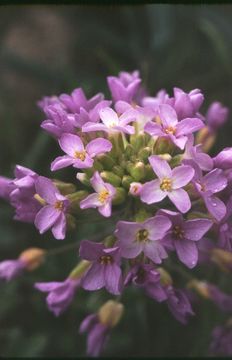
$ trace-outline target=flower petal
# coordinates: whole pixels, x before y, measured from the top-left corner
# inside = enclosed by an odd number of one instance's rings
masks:
[[[105,286],[104,266],[98,263],[94,263],[84,276],[82,282],[82,287],[86,290],[92,291],[101,289],[101,288]]]
[[[107,290],[111,293],[115,295],[119,295],[121,291],[121,286],[122,284],[121,279],[122,281],[121,274],[121,269],[118,265],[114,264],[110,265],[106,265],[104,270],[105,276],[105,286]]]
[[[148,122],[147,122],[144,128],[145,133],[146,132],[152,136],[163,136],[164,134],[160,125],[154,122],[150,121]]]
[[[79,254],[81,258],[86,259],[84,260],[94,261],[98,259],[103,253],[104,245],[101,243],[97,243],[90,241],[86,240],[82,240],[80,244]]]
[[[63,240],[65,238],[66,228],[66,218],[63,212],[60,212],[60,214],[58,218],[54,224],[52,228],[52,232],[55,238],[59,240]]]
[[[96,171],[90,180],[91,184],[96,192],[100,192],[106,188],[105,185],[105,184],[98,171]]]
[[[87,132],[100,131],[104,131],[108,132],[108,130],[109,130],[107,126],[101,123],[97,123],[87,122],[87,123],[83,125],[82,130],[82,132]]]
[[[146,183],[143,186],[140,193],[140,197],[142,201],[148,204],[159,202],[164,199],[167,195],[167,192],[161,190],[160,187],[160,180],[156,179],[158,180],[153,180]]]
[[[93,193],[88,196],[80,202],[80,209],[95,208],[103,205],[102,204],[99,200],[99,197],[97,193]]]
[[[177,189],[186,185],[191,181],[193,177],[195,172],[193,168],[190,166],[185,165],[181,165],[173,169],[172,174],[172,185],[173,189]]]
[[[65,134],[62,135],[59,141],[59,144],[62,150],[67,154],[72,157],[74,156],[75,151],[79,151],[80,152],[84,150],[84,146],[82,141],[79,136],[65,133]]]
[[[49,228],[53,226],[56,221],[59,217],[60,216],[60,212],[54,209],[52,206],[48,205],[41,208],[39,212],[37,214],[35,218],[35,222],[34,222],[37,229],[39,230],[40,234],[42,234],[48,230]]]
[[[66,156],[61,156],[56,158],[51,164],[51,171],[55,171],[69,166],[73,164],[74,160],[74,159],[69,156],[65,155]]]
[[[191,202],[188,194],[185,190],[181,189],[177,189],[167,193],[169,198],[177,208],[180,212],[185,213],[189,211],[191,207]]]
[[[162,259],[169,257],[165,249],[162,245],[160,241],[149,241],[145,243],[144,248],[144,254],[155,263],[159,265],[162,261]]]
[[[158,177],[159,179],[163,179],[164,177],[171,178],[172,174],[172,171],[168,163],[164,160],[159,157],[160,156],[153,155],[148,158],[149,161],[151,166],[152,166],[153,170]]]
[[[204,127],[204,124],[200,119],[196,118],[187,118],[179,122],[178,123],[176,127],[176,136],[192,134],[193,132],[197,131],[203,127]]]
[[[179,258],[187,267],[192,268],[196,266],[198,259],[198,250],[196,244],[193,242],[185,239],[183,240],[176,240],[175,243],[177,254]]]
[[[216,168],[206,175],[204,176],[203,181],[204,184],[207,190],[213,192],[211,193],[216,193],[223,190],[227,185],[227,180],[221,169],[218,169]]]
[[[183,223],[184,237],[189,240],[197,241],[200,240],[211,227],[213,224],[213,222],[207,219],[192,219],[194,220],[189,220]]]
[[[163,104],[159,106],[160,117],[163,125],[165,126],[163,127],[176,126],[177,122],[178,122],[177,115],[175,111],[170,105]]]
[[[119,221],[116,225],[115,236],[119,239],[121,244],[129,244],[135,241],[136,237],[136,234],[139,229],[141,229],[141,225],[140,224],[135,222]]]
[[[112,209],[112,205],[111,201],[106,202],[104,205],[98,207],[98,209],[99,213],[105,217],[110,217],[111,215]]]
[[[91,141],[90,142],[86,147],[86,150],[91,157],[95,157],[97,155],[107,152],[111,151],[112,147],[112,145],[110,141],[106,139],[102,138],[98,138]]]
[[[100,117],[102,121],[107,127],[111,127],[113,125],[119,125],[119,119],[116,112],[112,109],[108,107],[101,109],[99,112]]]
[[[36,179],[35,184],[36,193],[38,193],[48,204],[52,204],[51,205],[55,203],[57,199],[56,197],[56,193],[58,193],[58,191],[57,189],[50,179],[47,178],[42,176],[40,176]]]
[[[172,224],[170,220],[166,217],[161,215],[157,215],[156,217],[150,218],[144,222],[144,228],[148,230],[149,234],[149,239],[151,240],[155,240],[162,239],[164,236],[167,230],[169,230]]]
[[[217,221],[221,221],[225,215],[226,213],[226,207],[224,203],[218,198],[217,197],[212,195],[213,196],[204,196],[205,205],[210,213]]]

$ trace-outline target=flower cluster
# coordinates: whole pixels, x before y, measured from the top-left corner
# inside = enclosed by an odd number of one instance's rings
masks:
[[[167,307],[177,320],[184,324],[194,315],[191,292],[212,300],[221,308],[232,308],[230,301],[212,285],[194,278],[193,268],[210,264],[228,272],[232,267],[232,148],[226,148],[212,158],[208,153],[216,138],[217,130],[227,121],[228,109],[216,102],[211,105],[205,115],[200,111],[205,97],[198,88],[186,93],[180,88],[174,88],[172,97],[163,89],[155,96],[148,96],[141,83],[139,71],[131,73],[121,72],[117,77],[109,76],[107,80],[112,99],[107,100],[100,93],[89,99],[80,87],[69,94],[44,98],[38,104],[46,117],[40,127],[54,137],[59,147],[59,156],[51,161],[52,180],[19,165],[15,167],[14,179],[0,177],[0,196],[9,202],[15,210],[15,220],[33,223],[41,235],[50,230],[57,241],[65,239],[67,231],[73,231],[79,218],[88,223],[94,218],[102,219],[107,236],[101,235],[89,240],[82,240],[79,245],[79,263],[62,282],[36,283],[35,288],[47,294],[47,307],[57,316],[66,310],[73,300],[78,289],[82,288],[88,291],[96,291],[103,288],[117,298],[107,302],[99,311],[87,317],[80,326],[80,333],[88,332],[88,355],[96,356],[102,351],[111,329],[118,323],[123,312],[122,295],[132,286],[142,289],[151,298]],[[24,251],[17,259],[0,262],[0,278],[10,280],[22,274],[24,270],[32,270],[42,263],[41,256],[46,260],[46,253],[39,249],[30,252],[29,258]],[[73,182],[64,182],[53,178],[57,171],[69,167],[73,169]],[[177,273],[183,274],[188,270],[187,283],[180,285],[175,279]],[[214,337],[222,337],[221,329],[214,332]],[[112,233],[112,220],[115,228]]]

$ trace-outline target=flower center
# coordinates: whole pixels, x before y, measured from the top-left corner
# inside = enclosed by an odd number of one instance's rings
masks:
[[[99,260],[100,264],[103,265],[111,265],[113,263],[113,259],[112,256],[108,255],[104,255],[100,257]]]
[[[82,160],[80,161],[84,161],[86,157],[86,151],[84,150],[80,152],[79,151],[75,151],[74,153],[74,157],[77,159]]]
[[[139,242],[144,242],[148,240],[149,233],[146,229],[142,229],[138,231],[136,235],[136,240]]]
[[[166,134],[170,134],[174,135],[176,131],[176,128],[171,126],[168,127],[164,129],[166,130],[164,130]]]
[[[205,184],[204,184],[200,182],[197,183],[200,185],[200,189],[201,191],[205,191],[206,189],[206,188]]]
[[[164,178],[161,183],[160,185],[160,189],[164,191],[171,191],[172,189],[172,180],[169,178]]]
[[[173,227],[173,232],[174,236],[180,239],[183,239],[184,235],[184,231],[183,230],[180,226],[176,225]]]
[[[109,192],[107,190],[103,190],[99,193],[98,198],[98,200],[102,203],[103,203],[107,200],[109,196]]]
[[[54,208],[60,211],[62,211],[64,207],[63,201],[58,201],[54,204]]]

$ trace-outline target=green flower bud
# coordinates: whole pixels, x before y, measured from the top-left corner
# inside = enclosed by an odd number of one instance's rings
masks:
[[[139,160],[140,160],[148,162],[148,158],[151,154],[151,148],[147,147],[146,147],[142,149],[141,149],[138,154],[138,156]]]
[[[134,148],[136,152],[140,150],[140,149],[145,147],[146,143],[145,138],[146,140],[145,135],[146,134],[140,134],[138,135],[134,134],[130,136],[130,142],[131,144]]]
[[[99,171],[99,172],[104,170],[104,168],[100,161],[99,161],[96,159],[95,159],[93,167],[95,171]]]
[[[154,145],[153,152],[157,155],[161,154],[170,153],[172,152],[175,146],[174,145],[169,138],[161,137],[159,137]]]
[[[130,186],[131,183],[135,181],[134,180],[131,176],[127,175],[124,175],[122,179],[122,185],[125,189],[129,190]]]
[[[92,187],[91,186],[90,180],[88,175],[84,173],[77,173],[76,178],[84,185],[88,187]]]
[[[80,209],[79,205],[81,200],[88,196],[88,192],[84,190],[81,190],[74,193],[67,195],[67,197],[70,202],[70,203],[69,207],[71,211],[78,211]]]
[[[182,160],[183,156],[180,154],[181,155],[177,155],[173,157],[170,161],[170,163],[169,163],[172,168],[173,168],[180,165],[180,164]]]
[[[145,165],[140,161],[135,164],[132,163],[128,165],[128,171],[133,178],[137,181],[139,181],[145,178]]]
[[[121,178],[113,173],[113,172],[108,171],[104,171],[100,173],[100,175],[104,181],[109,183],[116,187],[120,185],[121,183]]]
[[[104,245],[107,247],[113,247],[115,243],[116,239],[115,236],[111,235],[110,235],[106,237],[105,238],[103,241]]]
[[[130,160],[131,156],[135,155],[136,154],[134,149],[132,145],[130,144],[128,144],[125,149],[124,152],[125,157]]]
[[[150,181],[148,180],[153,180],[155,176],[154,172],[150,164],[146,164],[148,165],[145,165],[145,180]]]
[[[117,175],[121,177],[124,175],[124,171],[122,167],[118,165],[115,165],[112,170],[112,172],[113,172]]]
[[[72,193],[76,191],[76,187],[75,185],[71,183],[68,183],[55,179],[53,181],[54,184],[58,189],[61,193],[62,195],[66,195]]]
[[[136,214],[134,218],[135,222],[143,222],[151,216],[151,213],[147,211],[143,208],[141,208]]]
[[[67,230],[74,230],[76,227],[76,221],[74,216],[70,214],[66,214],[67,228]]]
[[[116,193],[112,201],[113,206],[114,205],[118,205],[121,204],[125,201],[126,197],[126,192],[124,188],[120,187],[116,187]]]
[[[97,157],[97,158],[102,165],[105,170],[111,170],[115,164],[115,160],[110,156],[107,154],[103,154],[105,155],[101,155]]]

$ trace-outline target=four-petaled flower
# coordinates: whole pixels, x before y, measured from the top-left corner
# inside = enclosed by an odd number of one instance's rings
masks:
[[[177,115],[174,109],[168,105],[164,104],[159,106],[158,117],[157,115],[158,121],[154,122],[148,122],[145,126],[144,131],[153,136],[164,137],[168,137],[176,146],[183,150],[185,146],[188,139],[187,135],[191,134],[196,131],[200,129],[204,126],[203,122],[198,118],[186,118],[180,121],[178,121]]]
[[[121,132],[129,134],[134,134],[135,130],[133,126],[129,125],[128,124],[135,120],[135,114],[136,114],[133,110],[129,110],[123,113],[122,115],[118,116],[116,112],[112,109],[108,107],[105,108],[100,110],[99,113],[102,122],[95,123],[91,122],[87,122],[82,128],[82,132],[103,131],[109,133],[109,134],[117,132]]]
[[[36,194],[45,202],[45,206],[43,206],[37,214],[35,218],[35,225],[41,234],[45,233],[51,227],[53,235],[57,239],[64,239],[66,230],[66,214],[69,203],[68,199],[62,195],[52,182],[52,181],[47,178],[41,176],[35,181]]]
[[[162,201],[166,196],[170,199],[177,208],[177,209],[183,213],[186,213],[191,208],[191,204],[188,193],[182,188],[190,182],[194,175],[194,170],[191,166],[187,166],[182,165],[177,167],[172,170],[169,165],[166,161],[157,156],[154,155],[149,157],[149,161],[155,173],[159,178],[148,182],[144,184],[142,189],[140,193],[141,200],[146,203],[150,204]]]
[[[92,262],[92,264],[85,274],[82,279],[82,287],[87,290],[96,290],[100,289],[104,287],[111,293],[116,295],[120,294],[122,286],[122,277],[120,265],[120,260],[121,256],[118,247],[111,248],[107,248],[101,243],[95,243],[87,240],[83,240],[80,245],[80,256],[81,258]]]
[[[99,213],[106,217],[112,216],[111,215],[112,200],[116,192],[116,191],[114,187],[110,184],[103,181],[98,172],[95,172],[93,176],[90,181],[96,193],[91,194],[84,199],[80,202],[80,208],[82,209],[93,208],[98,208]]]
[[[111,151],[112,145],[110,141],[103,138],[98,138],[93,140],[88,143],[85,148],[84,145],[80,137],[76,135],[68,134],[63,134],[59,140],[59,144],[61,148],[67,155],[59,157],[54,160],[51,165],[51,170],[54,171],[71,165],[76,168],[89,168],[93,166],[94,161],[94,157],[100,154]]]
[[[171,222],[167,217],[163,216],[157,216],[148,219],[141,223],[121,221],[117,223],[115,234],[118,239],[118,245],[121,250],[121,255],[126,258],[134,258],[142,252],[150,259],[155,263],[160,264],[162,260],[168,256],[163,243],[162,244],[162,240],[164,236],[171,226]]]
[[[184,221],[182,214],[176,212],[165,210],[161,210],[157,213],[164,215],[168,217],[172,223],[172,226],[163,240],[170,243],[170,247],[172,246],[174,247],[181,262],[190,268],[196,266],[198,259],[198,250],[196,242],[202,239],[202,238],[211,227],[213,223],[211,220],[205,219],[196,219]]]

